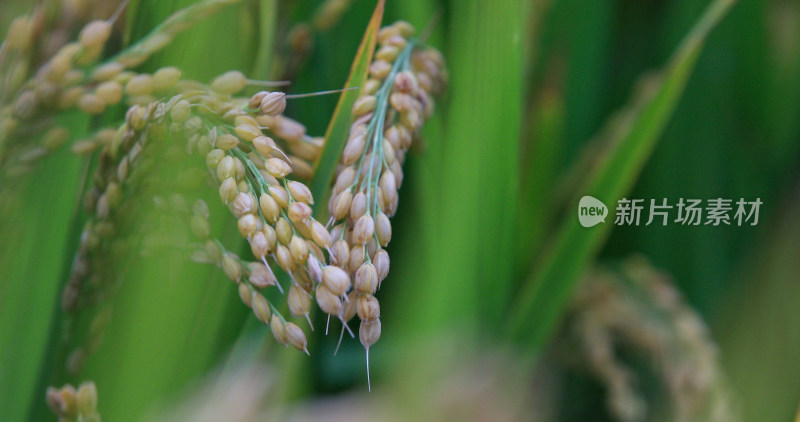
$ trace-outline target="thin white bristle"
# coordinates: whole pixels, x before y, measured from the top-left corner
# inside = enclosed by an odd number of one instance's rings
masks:
[[[368,391],[371,392],[370,372],[369,371],[369,349],[368,347],[364,350],[366,350],[366,365],[368,384]]]
[[[346,321],[345,322],[341,316],[339,318],[341,322],[342,321],[344,328],[346,328],[349,333],[351,336],[351,338],[355,338],[354,334],[347,324]]]
[[[290,163],[288,164],[293,164],[293,161],[280,149],[276,149],[272,152],[277,152],[281,154],[284,159]],[[259,126],[259,129],[263,130],[267,129],[268,131],[269,127],[265,126]],[[269,156],[265,157],[262,156],[262,158],[267,159],[271,158]]]
[[[332,90],[314,92],[310,93],[298,94],[286,95],[286,99],[293,99],[310,97],[314,96],[318,96],[337,93],[358,89],[358,87],[351,87],[351,88]]]
[[[294,163],[293,162],[281,149],[276,150],[280,153],[283,157],[290,165]]]
[[[264,264],[274,279],[275,280],[275,284],[281,294],[284,294],[284,291],[277,278],[269,265],[266,260],[266,257],[262,257],[262,260]]]
[[[127,6],[128,2],[128,0],[124,0],[117,8],[113,13],[111,17],[107,20],[107,22],[113,25],[116,21],[121,15],[124,10]]]
[[[325,335],[327,336],[328,334],[330,318],[330,314],[328,314],[326,324]]]
[[[343,336],[345,329],[346,324],[341,328],[339,339],[336,348],[334,352],[334,356],[336,356],[342,342]]]
[[[306,318],[308,323],[311,330],[314,331],[314,329],[313,325],[311,321],[308,313],[305,314],[305,318]]]

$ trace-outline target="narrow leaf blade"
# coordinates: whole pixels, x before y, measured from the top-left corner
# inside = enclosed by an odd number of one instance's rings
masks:
[[[347,139],[352,119],[352,106],[360,94],[360,90],[350,88],[363,86],[368,76],[369,65],[371,63],[377,40],[377,35],[383,16],[385,0],[379,0],[370,20],[355,57],[345,87],[345,91],[341,94],[325,135],[325,145],[314,167],[314,177],[311,183],[311,191],[318,205],[323,202],[336,168],[338,161]],[[317,212],[323,212],[324,207],[319,207]]]
[[[614,131],[614,136],[608,142],[614,147],[598,160],[591,178],[581,185],[581,193],[594,196],[610,205],[631,189],[638,175],[649,157],[678,102],[709,33],[734,2],[733,0],[717,0],[709,8],[678,49],[662,72],[653,79],[634,97]],[[536,350],[540,349],[552,331],[582,273],[594,257],[610,232],[611,222],[588,228],[581,227],[574,218],[567,217],[562,223],[548,252],[539,261],[527,279],[511,310],[509,327],[512,337]]]

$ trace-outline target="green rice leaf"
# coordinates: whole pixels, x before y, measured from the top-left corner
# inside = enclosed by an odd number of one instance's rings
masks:
[[[719,0],[711,4],[701,19],[687,36],[661,72],[645,80],[626,108],[611,123],[605,135],[597,139],[604,144],[595,146],[597,153],[589,176],[581,184],[580,194],[591,195],[612,206],[631,189],[638,175],[649,157],[678,102],[708,35],[735,1]],[[513,338],[537,350],[546,342],[583,272],[599,250],[612,228],[611,222],[584,229],[571,214],[564,219],[551,245],[544,247],[546,251],[528,276],[511,310],[509,329]]]

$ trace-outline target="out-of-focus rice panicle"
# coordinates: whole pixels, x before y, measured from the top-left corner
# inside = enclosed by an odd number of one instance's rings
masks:
[[[570,350],[571,362],[578,362],[607,389],[607,409],[619,421],[652,420],[656,412],[665,412],[664,417],[670,420],[738,421],[718,358],[717,347],[710,338],[707,327],[698,314],[685,303],[673,286],[668,277],[654,269],[641,257],[633,257],[624,261],[618,273],[603,269],[595,271],[578,291],[567,318],[558,342],[567,345],[563,350]],[[630,365],[627,359],[633,356],[646,357],[656,378],[655,382],[665,391],[666,403],[655,403],[640,385],[640,368]]]

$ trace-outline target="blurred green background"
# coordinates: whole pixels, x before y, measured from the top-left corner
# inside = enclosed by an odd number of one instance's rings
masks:
[[[685,300],[707,322],[738,413],[744,421],[791,421],[800,398],[800,262],[796,257],[800,244],[800,3],[794,0],[701,1],[477,0],[387,0],[384,24],[401,18],[430,33],[429,43],[444,52],[451,82],[423,133],[424,140],[409,158],[391,245],[392,269],[378,296],[383,308],[383,335],[372,351],[373,394],[366,396],[363,348],[356,340],[346,341],[335,358],[336,336],[316,331],[310,341],[311,358],[275,346],[268,329],[256,323],[221,272],[170,256],[138,262],[125,276],[103,344],[77,378],[63,375],[66,344],[58,302],[84,217],[77,206],[84,160],[64,150],[47,158],[38,172],[14,186],[15,200],[4,201],[0,261],[0,420],[53,420],[43,399],[45,386],[94,379],[100,394],[99,411],[107,421],[141,420],[180,403],[215,374],[224,379],[233,367],[266,367],[262,405],[268,419],[333,417],[333,407],[294,413],[321,400],[343,400],[357,418],[369,418],[355,410],[384,404],[379,417],[407,414],[402,403],[413,403],[415,419],[460,415],[437,410],[447,401],[476,404],[460,394],[456,375],[466,367],[500,380],[481,409],[518,409],[503,400],[554,408],[553,412],[491,413],[509,420],[615,420],[604,404],[605,392],[584,379],[584,388],[537,388],[532,376],[559,364],[548,344],[559,332],[569,302],[585,274],[599,262],[612,265],[637,252],[671,277]],[[244,0],[190,29],[140,68],[149,72],[167,64],[180,67],[186,76],[204,81],[236,68],[257,79],[291,79],[291,94],[342,87],[376,1]],[[621,198],[762,199],[758,226],[685,226],[614,227],[610,220],[592,229],[581,228],[574,215],[578,197],[592,193],[611,207]],[[135,41],[191,0],[130,0],[117,45]],[[311,134],[323,135],[336,103],[336,96],[291,100],[286,113],[304,123]],[[0,29],[31,6],[26,1],[6,0],[0,3]],[[341,15],[326,27],[312,25],[325,3],[342,3]],[[290,46],[291,32],[309,21],[314,29],[304,52]],[[64,116],[75,132],[87,133],[100,123],[80,116]],[[237,237],[232,218],[214,222],[215,232],[231,241]],[[581,414],[558,411],[574,402],[583,403]],[[461,415],[479,421],[481,412]],[[468,376],[462,384],[481,384]]]

